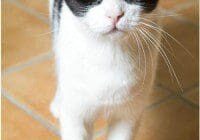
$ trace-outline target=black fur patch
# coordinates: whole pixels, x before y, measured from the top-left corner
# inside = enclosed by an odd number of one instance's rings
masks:
[[[132,4],[132,3],[138,5],[139,5],[147,12],[149,12],[155,9],[159,0],[125,0],[126,2]]]
[[[60,19],[60,15],[62,7],[63,0],[54,0],[53,7],[52,11],[53,10],[52,14],[53,12],[53,22],[55,22],[59,23]]]
[[[101,0],[65,0],[65,2],[66,2],[68,6],[74,14],[74,15],[79,16],[84,16],[84,15],[88,10],[90,8],[101,3],[103,1]]]
[[[79,16],[84,16],[84,15],[88,10],[90,8],[101,3],[104,0],[65,0],[66,3],[73,13],[74,15]],[[127,3],[132,4],[140,5],[144,10],[145,12],[149,12],[155,9],[157,5],[158,1],[159,0],[125,0]],[[62,1],[60,0],[55,0],[58,1]]]

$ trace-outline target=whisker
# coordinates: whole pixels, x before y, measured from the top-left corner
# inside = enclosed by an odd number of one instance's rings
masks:
[[[145,84],[145,81],[147,73],[147,60],[145,51],[143,47],[143,45],[140,38],[138,37],[139,41],[141,45],[141,47],[144,57],[144,64],[145,66],[144,71],[144,75],[143,84]],[[139,36],[137,34],[135,35]]]
[[[131,32],[135,38],[138,45],[138,49],[142,49],[142,51],[144,58],[145,63],[146,64],[146,55],[145,57],[144,51],[142,47],[141,43],[138,39],[138,36],[135,34],[137,33]],[[146,65],[145,64],[145,70],[144,73],[145,73],[143,77],[142,84],[142,88],[144,85],[146,74]],[[140,45],[141,45],[141,46],[140,47]]]
[[[173,14],[169,13],[171,14],[165,14],[165,12],[162,16],[162,14],[148,14],[147,13],[148,17],[150,16],[159,17],[172,17],[181,16],[181,14]],[[140,18],[142,18],[141,16]]]
[[[135,39],[137,48],[138,56],[138,66],[140,72],[141,70],[141,60],[140,47],[137,39],[135,35],[133,36],[130,32],[130,36]]]
[[[165,62],[166,63],[169,70],[171,76],[174,77],[178,85],[182,92],[183,88],[182,90],[182,85],[179,80],[175,71],[168,57],[162,47],[158,47],[160,48],[158,49]],[[142,33],[144,33],[151,38],[154,42],[155,44],[156,42],[155,46],[159,46],[159,44],[155,37],[153,37],[153,36],[149,31],[143,30],[144,32]],[[162,45],[161,43],[160,45]]]
[[[183,45],[176,39],[171,35],[160,27],[159,26],[159,25],[152,21],[147,19],[143,19],[146,20],[154,24],[155,25],[157,26],[150,25],[146,23],[142,22],[140,23],[146,26],[151,28],[152,29],[159,31],[163,33],[173,40],[181,47],[193,58],[195,57],[191,54],[191,52],[187,50],[184,46],[185,45]]]
[[[145,39],[145,38],[138,33],[138,35],[140,35],[140,36],[143,40],[145,43],[150,54],[151,67],[153,70],[154,64],[152,63],[154,63],[152,54],[151,49],[147,41],[149,41]],[[139,32],[142,30],[135,29]]]
[[[43,36],[51,34],[55,32],[55,30],[54,30],[47,32],[39,34],[39,35],[36,36],[40,36],[38,37]]]

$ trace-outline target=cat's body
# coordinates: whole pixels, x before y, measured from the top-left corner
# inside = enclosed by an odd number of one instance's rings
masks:
[[[51,10],[54,8],[57,12],[53,14],[53,24],[55,32],[54,37],[54,48],[56,61],[57,75],[57,93],[51,105],[51,110],[55,117],[59,118],[61,129],[61,135],[63,140],[86,140],[90,139],[92,135],[91,130],[92,123],[100,114],[104,114],[107,118],[110,126],[108,140],[131,140],[136,130],[138,120],[145,106],[146,101],[145,101],[151,91],[153,84],[157,60],[158,51],[155,49],[149,48],[148,43],[143,42],[143,46],[140,50],[136,47],[141,47],[141,43],[138,39],[133,39],[133,35],[137,38],[137,34],[129,34],[117,31],[110,32],[110,26],[104,27],[101,27],[108,23],[105,21],[103,25],[98,25],[101,16],[93,17],[92,13],[99,13],[99,11],[92,7],[88,11],[84,10],[80,11],[75,10],[73,6],[70,6],[70,2],[82,0],[68,0],[64,1],[60,0],[51,0]],[[106,7],[106,5],[113,4],[113,7],[104,10],[109,10],[109,13],[113,11],[118,14],[118,7],[122,4],[127,8],[137,9],[134,14],[139,15],[138,6],[132,7],[126,6],[129,2],[122,0],[103,0],[103,2],[94,5],[98,7],[98,5]],[[159,41],[160,38],[160,34],[151,29],[152,35],[156,36]],[[119,26],[119,28],[130,29],[124,25]],[[124,10],[123,16],[126,14]],[[89,30],[95,30],[95,32]],[[94,22],[96,19],[97,23]]]

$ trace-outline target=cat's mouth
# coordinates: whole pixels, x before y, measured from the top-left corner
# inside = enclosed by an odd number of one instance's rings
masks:
[[[110,34],[115,33],[119,31],[115,26],[114,28],[107,32],[106,34]]]
[[[109,35],[113,34],[124,33],[125,31],[118,29],[120,28],[114,27],[112,29],[105,33],[103,34],[105,35]]]

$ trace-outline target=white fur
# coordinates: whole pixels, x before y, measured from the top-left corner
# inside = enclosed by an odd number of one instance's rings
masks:
[[[112,16],[118,15],[121,10],[125,12],[124,17],[117,23],[117,27],[121,30],[127,31],[136,26],[139,20],[140,10],[138,6],[125,4],[124,0],[104,0],[103,3],[90,9],[84,18],[76,18],[64,3],[61,14],[60,26],[58,34],[56,36],[56,41],[54,47],[57,72],[57,93],[51,105],[51,111],[60,121],[62,140],[85,140],[90,138],[90,126],[97,117],[100,112],[105,113],[110,120],[118,120],[114,123],[110,123],[110,131],[109,140],[130,140],[133,134],[132,131],[135,127],[135,123],[138,118],[133,118],[135,109],[134,107],[134,103],[137,98],[135,96],[139,94],[146,95],[149,93],[153,83],[155,69],[149,69],[150,65],[147,65],[147,75],[143,86],[143,77],[137,70],[137,63],[130,56],[134,56],[138,61],[138,55],[136,51],[136,44],[131,40],[124,41],[121,39],[124,33],[114,33],[110,35],[105,35],[113,26],[111,19],[107,18],[108,14]],[[156,67],[157,51],[153,50],[153,55],[154,67]],[[147,52],[147,64],[149,61],[149,55]],[[131,49],[126,49],[130,47],[134,47]]]

